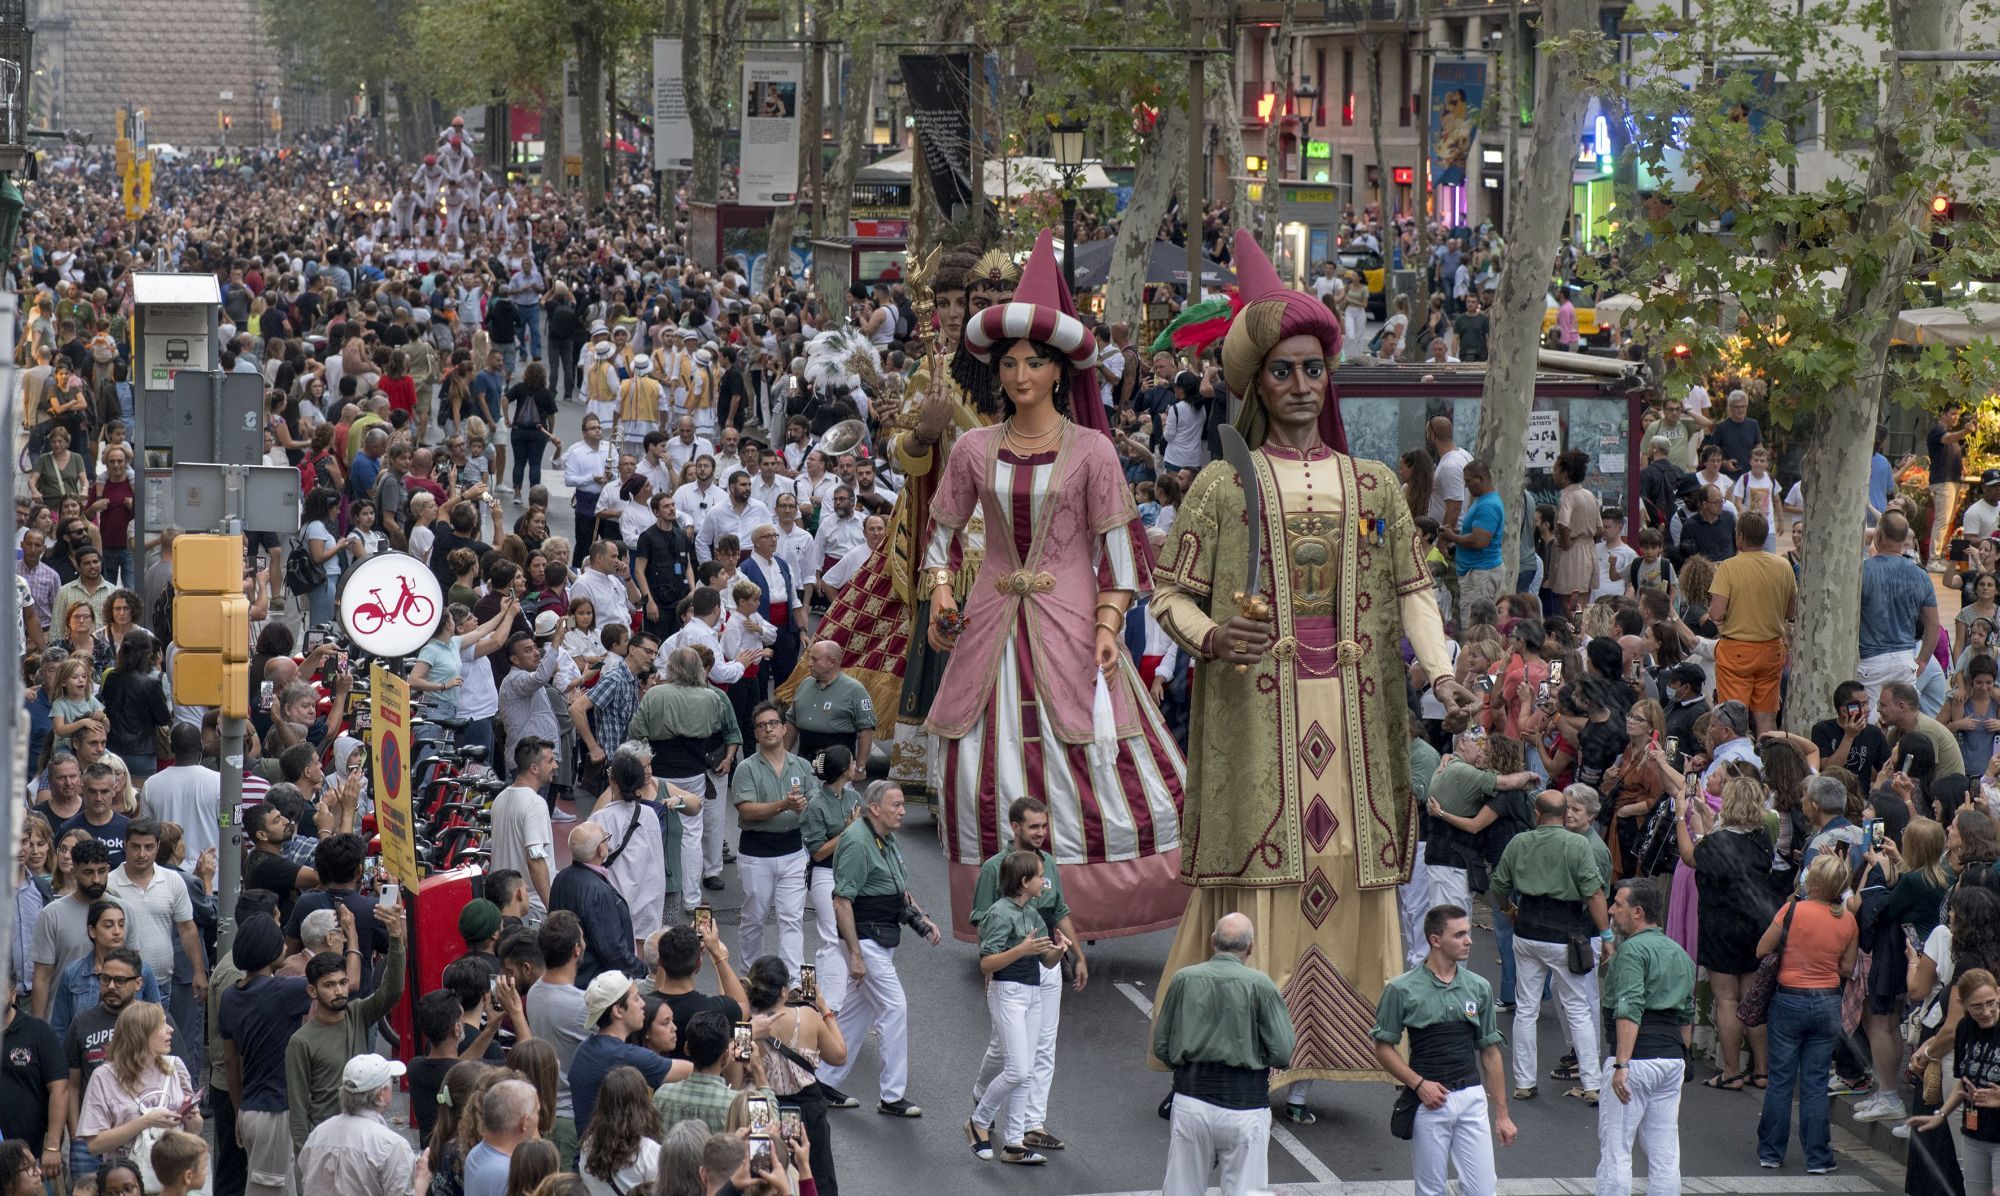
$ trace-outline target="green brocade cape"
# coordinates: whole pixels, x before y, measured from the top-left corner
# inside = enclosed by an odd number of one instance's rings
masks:
[[[1277,482],[1262,451],[1252,452],[1263,500],[1263,529],[1248,528],[1241,484],[1228,462],[1213,462],[1197,476],[1179,508],[1166,552],[1173,565],[1156,572],[1155,609],[1175,600],[1192,601],[1218,624],[1237,612],[1233,595],[1247,584],[1248,537],[1256,533],[1263,550],[1262,590],[1276,618],[1277,646],[1249,670],[1204,660],[1194,672],[1188,783],[1182,830],[1182,881],[1193,886],[1272,887],[1303,884],[1301,769],[1344,769],[1352,802],[1361,889],[1395,887],[1409,878],[1417,818],[1409,775],[1406,670],[1401,655],[1400,597],[1433,584],[1417,553],[1414,526],[1395,476],[1384,465],[1334,453],[1342,484],[1334,639],[1352,643],[1341,655],[1338,709],[1313,709],[1300,699],[1298,681],[1313,679],[1291,643],[1294,630],[1291,569]],[[1199,642],[1180,645],[1198,654]]]

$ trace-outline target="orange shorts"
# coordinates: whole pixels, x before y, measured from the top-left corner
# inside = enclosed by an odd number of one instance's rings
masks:
[[[1776,713],[1780,707],[1780,687],[1785,661],[1785,647],[1783,639],[1757,642],[1721,639],[1715,645],[1715,681],[1718,701],[1740,700],[1752,712]]]

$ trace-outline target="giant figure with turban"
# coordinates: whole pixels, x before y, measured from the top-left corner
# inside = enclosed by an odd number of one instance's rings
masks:
[[[1228,325],[1221,354],[1225,381],[1243,401],[1237,427],[1250,447],[1254,478],[1241,478],[1227,460],[1209,464],[1189,487],[1156,574],[1152,608],[1165,632],[1195,658],[1190,766],[1181,834],[1181,880],[1194,890],[1160,984],[1162,993],[1177,970],[1210,958],[1209,931],[1225,913],[1244,912],[1258,928],[1251,962],[1281,988],[1298,1033],[1291,1065],[1272,1076],[1302,1106],[1307,1080],[1381,1079],[1369,1034],[1378,994],[1404,968],[1396,888],[1409,874],[1418,821],[1410,781],[1403,639],[1449,708],[1469,709],[1474,697],[1455,681],[1442,620],[1396,475],[1380,463],[1347,456],[1331,381],[1343,336],[1335,316],[1312,296],[1284,288],[1254,239],[1239,230],[1234,247],[1243,305]],[[1254,485],[1262,503],[1255,527],[1246,520],[1245,486]],[[1254,594],[1249,578],[1253,551],[1263,563]],[[1270,618],[1242,613],[1259,596]]]

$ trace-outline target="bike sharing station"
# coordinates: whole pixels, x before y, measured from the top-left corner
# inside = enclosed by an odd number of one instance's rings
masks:
[[[387,1017],[398,1038],[396,1055],[406,1061],[419,1055],[412,1018],[416,996],[441,987],[444,968],[466,952],[457,924],[464,906],[483,890],[484,868],[475,862],[425,873],[422,859],[431,858],[440,838],[454,834],[459,827],[440,828],[439,822],[455,820],[469,826],[461,812],[441,813],[459,760],[450,759],[423,727],[457,730],[458,720],[421,720],[414,714],[409,684],[399,671],[433,635],[445,609],[444,596],[433,573],[417,557],[385,550],[368,556],[343,574],[337,600],[337,619],[353,650],[370,658],[365,739],[377,840],[369,854],[379,854],[381,876],[395,880],[376,885],[377,901],[407,905],[409,924],[406,992]],[[423,787],[425,823],[417,822],[418,787]],[[488,798],[499,782],[474,782]]]

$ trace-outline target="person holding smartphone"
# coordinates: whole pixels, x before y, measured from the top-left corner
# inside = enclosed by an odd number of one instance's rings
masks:
[[[999,878],[1000,898],[983,912],[980,922],[980,971],[990,979],[986,995],[992,1030],[981,1075],[992,1074],[965,1128],[974,1156],[984,1161],[994,1158],[993,1129],[1003,1112],[1006,1118],[999,1153],[1002,1163],[1040,1166],[1048,1157],[1025,1143],[1043,1010],[1040,994],[1042,968],[1058,966],[1067,945],[1058,932],[1052,939],[1040,913],[1030,905],[1047,887],[1042,857],[1033,851],[1015,851],[1002,860]]]

